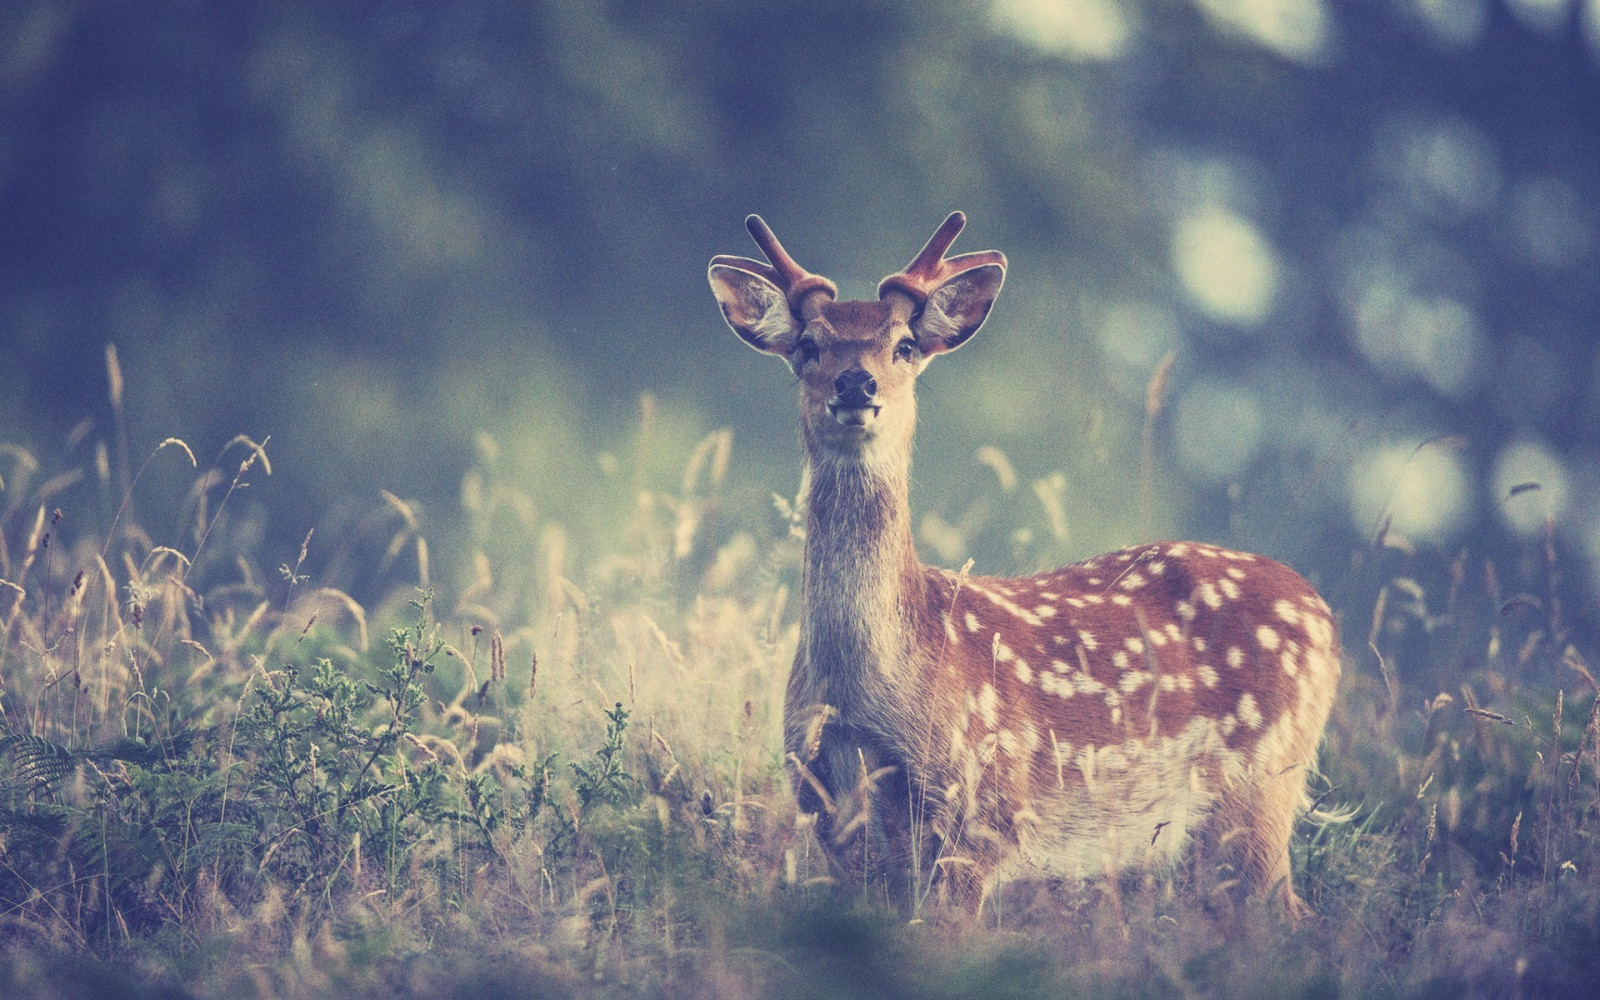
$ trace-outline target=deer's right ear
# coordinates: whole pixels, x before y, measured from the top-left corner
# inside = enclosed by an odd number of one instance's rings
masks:
[[[713,264],[708,271],[709,283],[729,326],[750,346],[762,352],[786,356],[792,352],[802,327],[790,309],[787,297],[775,284],[760,276],[738,268],[721,264]]]

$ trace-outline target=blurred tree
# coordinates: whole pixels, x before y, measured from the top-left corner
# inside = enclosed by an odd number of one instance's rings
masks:
[[[771,403],[785,377],[726,337],[704,290],[703,264],[715,252],[749,252],[738,220],[760,210],[799,257],[856,296],[903,263],[951,207],[971,215],[963,248],[1005,248],[1014,264],[995,319],[979,341],[929,374],[918,503],[952,521],[986,489],[976,448],[996,444],[1032,479],[1059,468],[1071,518],[1063,555],[1133,539],[1145,384],[1162,354],[1177,351],[1169,401],[1157,426],[1158,528],[1259,545],[1332,574],[1385,510],[1426,543],[1504,537],[1533,521],[1512,506],[1555,503],[1561,540],[1600,565],[1600,405],[1595,244],[1600,228],[1599,7],[1594,3],[1247,0],[822,2],[800,10],[718,0],[681,2],[172,3],[18,0],[0,14],[0,436],[52,457],[83,414],[108,424],[102,347],[114,341],[127,371],[129,435],[135,453],[172,433],[214,449],[238,431],[273,435],[280,475],[257,498],[273,511],[267,544],[290,551],[312,521],[346,518],[384,487],[448,511],[475,431],[488,429],[554,516],[580,520],[600,475],[591,456],[627,434],[640,391],[658,392],[682,438],[659,450],[662,463],[680,460],[704,425],[734,423],[752,474],[782,491],[793,481],[791,412]],[[1425,490],[1400,489],[1391,456],[1443,432],[1467,436]],[[1007,525],[975,538],[991,569],[1018,557]],[[1526,467],[1561,487],[1506,498],[1489,491]]]

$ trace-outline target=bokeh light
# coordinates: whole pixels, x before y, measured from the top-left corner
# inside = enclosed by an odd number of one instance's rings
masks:
[[[1487,0],[1397,0],[1399,5],[1408,9],[1436,43],[1449,49],[1464,50],[1477,43],[1483,35],[1488,17]]]
[[[1445,442],[1434,442],[1416,446],[1394,445],[1377,448],[1361,456],[1352,469],[1348,485],[1351,511],[1357,525],[1367,532],[1376,532],[1388,519],[1389,529],[1417,542],[1440,543],[1463,526],[1471,511],[1472,493],[1469,477],[1458,453]]]
[[[1506,0],[1506,6],[1519,22],[1531,30],[1547,35],[1553,35],[1560,31],[1570,17],[1573,4],[1572,0]]]
[[[1113,0],[993,0],[990,19],[998,30],[1042,51],[1075,59],[1112,60],[1122,57],[1129,47],[1132,33],[1128,7]]]
[[[1093,328],[1095,342],[1120,389],[1135,391],[1142,396],[1146,384],[1163,356],[1178,348],[1183,339],[1176,311],[1163,303],[1148,301],[1117,301],[1105,307]]]
[[[1219,207],[1207,207],[1180,218],[1173,233],[1171,251],[1173,266],[1193,303],[1209,316],[1220,321],[1247,326],[1259,324],[1270,314],[1279,279],[1279,266],[1273,248],[1257,227],[1247,220]]]
[[[1304,63],[1315,63],[1325,56],[1330,34],[1330,17],[1322,0],[1198,0],[1199,6],[1214,22],[1242,35],[1283,57]]]
[[[756,494],[791,492],[797,467],[788,374],[736,347],[703,287],[706,258],[754,251],[738,221],[760,211],[799,258],[857,297],[910,256],[950,208],[970,216],[957,251],[997,247],[1012,258],[1006,287],[984,335],[923,381],[917,503],[956,527],[987,488],[963,473],[979,446],[1003,448],[1025,482],[1059,471],[1073,484],[1075,547],[1132,540],[1139,515],[1116,501],[1148,480],[1157,524],[1239,546],[1278,545],[1287,560],[1323,558],[1371,531],[1391,491],[1383,475],[1423,428],[1469,439],[1473,462],[1425,450],[1405,468],[1445,462],[1445,500],[1401,476],[1400,525],[1497,546],[1517,534],[1494,477],[1532,442],[1565,471],[1569,537],[1597,518],[1583,464],[1600,453],[1593,277],[1600,264],[1600,0],[1186,0],[1006,0],[825,6],[802,18],[760,5],[699,5],[622,17],[594,5],[391,4],[375,15],[335,6],[248,5],[226,23],[151,10],[22,0],[0,13],[0,187],[11,252],[0,252],[0,439],[55,456],[85,415],[107,434],[104,345],[114,340],[126,371],[129,451],[176,434],[204,451],[248,431],[285,453],[260,501],[289,548],[324,510],[388,488],[447,519],[474,434],[493,436],[548,516],[581,520],[595,499],[583,476],[548,471],[630,451],[643,393],[659,401],[651,461],[667,466],[712,427],[737,427],[734,457]],[[1296,525],[1271,540],[1242,506],[1284,509],[1292,496]],[[997,527],[969,550],[994,569],[1017,557]],[[1163,405],[1146,453],[1147,388],[1170,352]],[[1556,497],[1549,486],[1517,494],[1518,509]]]
[[[1356,304],[1355,324],[1358,347],[1377,370],[1391,376],[1416,376],[1442,395],[1459,396],[1474,388],[1486,342],[1475,314],[1463,303],[1446,296],[1414,294],[1396,284],[1374,284],[1366,288]]]
[[[1545,529],[1547,521],[1559,523],[1567,513],[1571,502],[1569,478],[1565,463],[1542,442],[1526,439],[1509,442],[1496,456],[1490,481],[1493,501],[1498,505],[1501,516],[1512,529],[1525,536],[1535,536]]]
[[[1596,243],[1596,228],[1593,213],[1573,186],[1559,178],[1542,176],[1529,178],[1516,184],[1510,194],[1509,205],[1512,233],[1521,251],[1536,265],[1552,270],[1569,270],[1593,255]]]
[[[1392,146],[1387,143],[1379,147],[1387,169],[1396,172],[1399,182],[1417,211],[1451,220],[1482,213],[1494,205],[1501,186],[1500,168],[1493,143],[1480,127],[1462,117],[1454,116],[1427,123],[1417,123],[1405,116],[1390,123]]]

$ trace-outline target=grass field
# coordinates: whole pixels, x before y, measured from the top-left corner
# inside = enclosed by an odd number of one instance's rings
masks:
[[[1192,891],[1208,874],[1194,869],[1094,883],[1009,885],[980,922],[948,912],[896,913],[829,879],[779,762],[782,683],[794,647],[799,531],[790,503],[763,504],[727,481],[731,436],[715,432],[671,478],[617,469],[600,530],[576,534],[541,519],[531,498],[497,476],[494,443],[485,440],[463,484],[453,552],[430,551],[426,523],[403,499],[385,496],[354,541],[310,535],[299,551],[252,557],[261,531],[238,494],[271,473],[270,448],[240,437],[211,469],[181,440],[163,442],[123,490],[104,459],[55,476],[22,448],[0,450],[0,984],[17,997],[737,997],[1592,996],[1600,987],[1600,734],[1595,679],[1563,616],[1562,554],[1541,543],[1500,567],[1478,552],[1434,554],[1385,536],[1352,557],[1349,579],[1330,589],[1346,643],[1345,681],[1326,739],[1322,807],[1353,810],[1350,823],[1303,826],[1293,848],[1299,889],[1320,916],[1292,929],[1264,909],[1231,936]],[[180,527],[163,540],[137,516],[156,479],[181,500]],[[63,509],[77,482],[98,483],[123,509]],[[370,560],[341,556],[377,539]]]

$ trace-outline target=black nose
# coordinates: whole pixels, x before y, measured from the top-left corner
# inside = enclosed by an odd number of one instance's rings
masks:
[[[841,373],[835,380],[836,398],[838,405],[849,408],[864,408],[870,405],[877,391],[877,385],[874,377],[863,369],[853,369]]]

